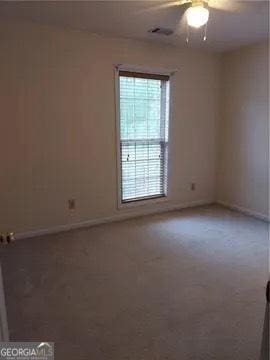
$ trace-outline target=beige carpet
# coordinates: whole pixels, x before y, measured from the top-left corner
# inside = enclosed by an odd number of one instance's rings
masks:
[[[217,206],[209,206],[152,216],[44,237],[18,241],[2,249],[0,254],[4,275],[11,340],[32,340],[55,341],[56,360],[211,360],[254,360],[259,359],[264,313],[264,287],[268,274],[268,229],[266,223]]]

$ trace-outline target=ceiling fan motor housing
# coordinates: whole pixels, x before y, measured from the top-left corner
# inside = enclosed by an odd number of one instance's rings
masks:
[[[201,6],[203,7],[208,4],[208,0],[191,0],[191,5],[192,7]]]

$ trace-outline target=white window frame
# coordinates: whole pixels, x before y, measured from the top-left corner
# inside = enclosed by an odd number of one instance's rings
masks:
[[[116,134],[117,164],[116,162],[117,170],[117,205],[118,209],[137,207],[159,203],[168,202],[170,193],[170,161],[169,157],[170,151],[171,133],[170,129],[171,129],[170,123],[171,115],[171,98],[170,94],[171,90],[171,76],[174,72],[163,70],[146,69],[139,67],[118,65],[114,67],[115,89],[115,101],[116,123]],[[119,74],[120,70],[132,71],[136,71],[147,74],[152,73],[159,75],[170,75],[169,86],[169,97],[168,128],[168,134],[167,157],[167,173],[166,194],[161,196],[155,197],[151,197],[147,199],[140,199],[132,201],[123,202],[122,200],[121,185],[122,180],[121,177],[121,148],[120,144],[121,140],[120,135],[120,97]]]

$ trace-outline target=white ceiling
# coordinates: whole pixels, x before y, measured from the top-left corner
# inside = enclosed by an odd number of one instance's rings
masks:
[[[0,16],[7,18],[14,18],[67,27],[113,36],[118,36],[173,44],[179,46],[201,47],[216,51],[226,51],[244,45],[261,41],[269,37],[269,2],[259,0],[255,1],[247,0],[243,1],[231,0],[210,0],[210,14],[207,41],[203,43],[203,29],[191,33],[189,45],[185,45],[186,32],[185,17],[186,5],[180,6],[171,0],[164,0],[154,1],[147,1],[0,1]],[[155,26],[171,28],[176,32],[170,36],[150,34],[146,31]]]

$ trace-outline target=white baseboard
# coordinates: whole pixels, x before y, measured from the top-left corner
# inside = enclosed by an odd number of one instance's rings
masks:
[[[26,232],[16,233],[16,239],[22,239],[34,237],[59,233],[81,228],[94,226],[112,222],[120,221],[152,214],[154,214],[187,208],[192,207],[207,205],[214,203],[214,199],[210,199],[204,200],[193,201],[185,203],[173,204],[163,203],[161,206],[160,204],[154,208],[142,209],[142,208],[124,213],[121,209],[119,213],[110,217],[106,217],[102,218],[89,220],[76,223],[61,225],[44,229],[34,230]]]
[[[253,210],[240,206],[222,201],[218,200],[216,203],[220,205],[230,209],[235,210],[242,213],[256,218],[262,220],[269,222],[270,220],[269,216],[263,214]]]

